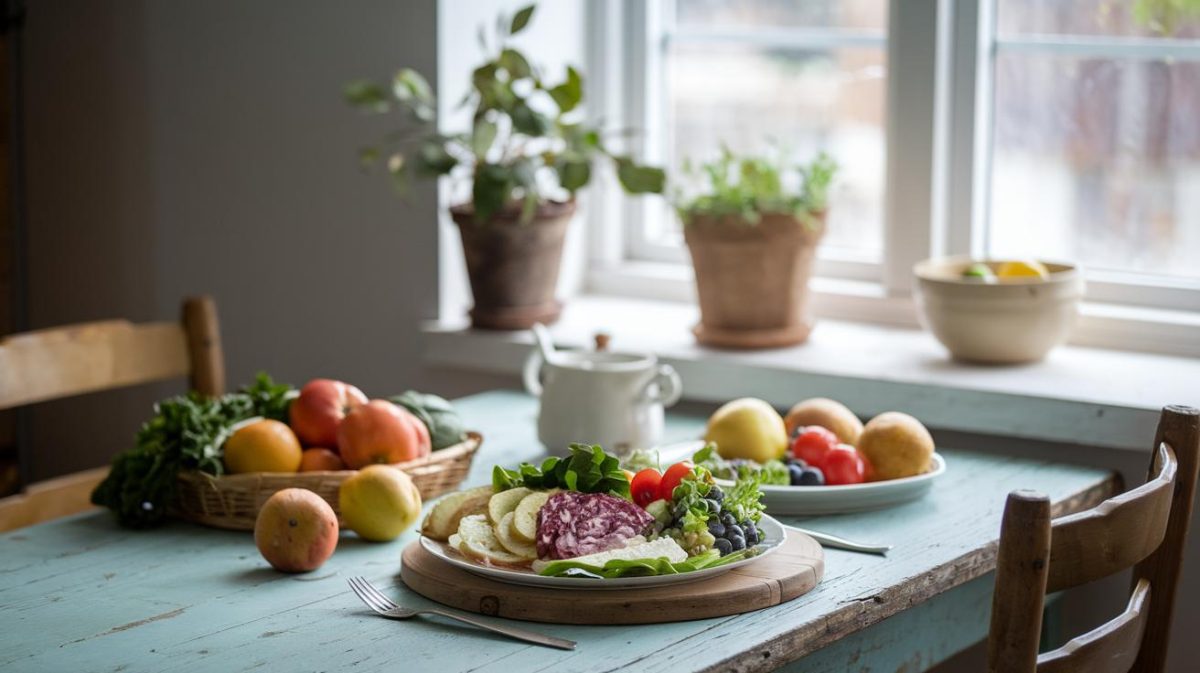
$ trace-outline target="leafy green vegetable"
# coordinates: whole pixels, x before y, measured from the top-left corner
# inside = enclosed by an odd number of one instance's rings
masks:
[[[627,454],[623,461],[623,467],[636,473],[644,469],[652,468],[657,470],[661,470],[660,463],[660,459],[658,451],[650,449],[635,449]]]
[[[761,503],[762,492],[759,488],[759,481],[755,479],[740,479],[730,488],[725,491],[725,499],[723,505],[725,509],[729,510],[737,521],[751,521],[758,523],[766,506]]]
[[[569,456],[565,458],[549,457],[539,467],[525,462],[516,470],[508,470],[498,465],[493,469],[493,489],[498,492],[521,486],[538,489],[561,488],[588,493],[607,493],[630,500],[629,483],[616,457],[605,453],[599,445],[571,444]]]
[[[677,574],[726,565],[758,554],[757,548],[751,548],[732,553],[722,557],[716,549],[710,549],[679,563],[673,563],[664,557],[649,559],[621,560],[617,559],[609,560],[601,567],[568,559],[550,562],[538,574],[545,576],[560,576],[572,569],[580,569],[607,579],[636,576],[651,576]]]
[[[784,157],[772,158],[761,156],[737,156],[724,146],[718,158],[701,165],[702,192],[688,199],[676,198],[676,207],[684,223],[688,224],[700,215],[718,218],[732,217],[749,224],[756,224],[765,213],[786,213],[795,215],[812,227],[816,226],[815,218],[827,208],[828,189],[837,170],[837,163],[822,151],[809,165],[788,165]],[[689,165],[685,165],[685,172],[695,176]]]
[[[443,398],[436,395],[410,390],[400,395],[387,398],[392,402],[403,407],[421,420],[429,430],[433,451],[443,449],[461,442],[465,432],[465,427],[461,419],[451,404]]]
[[[698,465],[702,465],[711,471],[714,477],[731,481],[743,479],[757,479],[759,484],[780,485],[788,485],[790,480],[786,465],[781,461],[773,459],[761,464],[746,460],[731,461],[721,458],[716,452],[716,444],[709,444],[692,455],[692,462]]]
[[[260,373],[253,384],[238,392],[215,398],[207,398],[195,393],[168,399],[155,405],[155,416],[143,425],[136,436],[136,446],[115,457],[109,474],[91,495],[92,503],[112,509],[121,525],[134,528],[151,527],[163,523],[176,498],[176,477],[181,470],[194,469],[216,476],[223,474],[222,445],[234,423],[256,416],[285,421],[293,387],[275,383],[264,373]]]

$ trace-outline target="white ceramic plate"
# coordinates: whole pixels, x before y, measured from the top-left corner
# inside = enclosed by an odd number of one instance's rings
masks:
[[[445,562],[482,577],[506,583],[544,588],[602,590],[651,587],[692,582],[719,576],[741,566],[754,562],[772,552],[782,544],[787,532],[780,523],[769,516],[764,515],[758,525],[764,535],[758,546],[761,552],[755,556],[718,567],[680,574],[606,579],[598,579],[582,577],[545,577],[528,570],[486,566],[464,556],[447,544],[422,536],[419,541],[427,551]]]
[[[763,502],[768,513],[775,515],[807,516],[857,512],[879,509],[901,504],[921,498],[931,489],[934,481],[946,472],[946,462],[939,454],[933,453],[932,468],[924,474],[899,479],[850,485],[828,486],[789,486],[765,485],[760,488],[764,492]]]

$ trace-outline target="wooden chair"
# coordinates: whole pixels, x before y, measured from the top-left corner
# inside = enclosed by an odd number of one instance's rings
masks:
[[[1200,410],[1170,405],[1161,412],[1147,483],[1086,511],[1050,521],[1050,499],[1038,493],[1020,490],[1009,495],[1003,517],[988,645],[988,672],[992,673],[1125,673],[1160,673],[1164,669],[1174,601],[1200,464]],[[1133,566],[1132,592],[1126,608],[1118,617],[1054,650],[1038,655],[1045,593],[1082,585]]]
[[[215,301],[208,297],[189,298],[183,304],[182,321],[135,324],[121,320],[96,322],[13,335],[0,339],[0,410],[92,392],[187,376],[192,389],[206,395],[223,394],[225,373]],[[29,486],[23,493],[0,500],[0,533],[90,508],[90,493],[109,471],[107,466],[61,477]]]

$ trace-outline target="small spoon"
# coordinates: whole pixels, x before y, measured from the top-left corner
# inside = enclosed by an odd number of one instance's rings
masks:
[[[785,524],[781,524],[784,528],[803,533],[812,538],[823,546],[850,551],[886,556],[887,552],[892,549],[892,545],[875,545],[852,541],[844,538]]]

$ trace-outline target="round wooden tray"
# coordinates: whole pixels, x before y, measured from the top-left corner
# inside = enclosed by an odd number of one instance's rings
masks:
[[[562,590],[511,585],[487,579],[449,565],[430,554],[417,541],[407,545],[402,554],[401,578],[410,589],[432,600],[453,607],[482,614],[529,621],[578,624],[639,624],[695,620],[744,613],[780,604],[798,597],[813,589],[823,576],[824,562],[822,549],[811,537],[789,530],[787,539],[779,549],[758,561],[735,569],[714,579],[670,586],[629,590]]]

